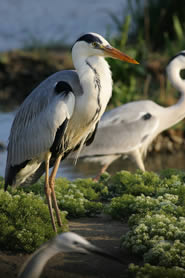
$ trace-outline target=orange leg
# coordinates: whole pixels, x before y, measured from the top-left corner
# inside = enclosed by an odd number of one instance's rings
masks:
[[[100,179],[101,174],[103,174],[107,169],[112,162],[111,160],[111,162],[106,164],[102,167],[100,171],[97,175],[97,176],[92,180],[97,181]]]
[[[49,163],[51,155],[51,153],[49,153],[46,155],[45,162],[46,171],[45,178],[45,192],[47,200],[49,211],[50,215],[53,228],[56,233],[57,233],[57,231],[54,218],[52,207],[52,203],[51,198],[52,191],[50,187],[49,180]]]
[[[60,210],[59,210],[57,202],[54,188],[55,184],[55,179],[57,172],[57,171],[59,167],[62,156],[61,154],[56,160],[54,165],[53,169],[49,178],[49,184],[51,192],[51,195],[54,207],[56,213],[57,221],[59,226],[62,227],[62,223],[60,215]]]

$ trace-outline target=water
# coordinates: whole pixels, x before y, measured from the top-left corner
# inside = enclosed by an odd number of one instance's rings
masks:
[[[111,30],[111,34],[116,34],[116,28],[108,12],[115,14],[118,18],[122,18],[123,14],[126,10],[127,1],[121,0],[108,1],[106,0],[60,0],[19,0],[15,1],[11,0],[0,0],[0,51],[16,48],[20,48],[31,43],[31,45],[34,41],[45,42],[61,40],[67,43],[73,43],[82,33],[91,32],[96,32],[105,35],[107,31],[107,27],[109,26]]]
[[[173,154],[149,154],[146,160],[145,164],[147,171],[154,171],[158,172],[163,169],[168,168],[172,168],[181,169],[185,170],[185,158],[184,151],[180,152]],[[78,160],[76,167],[71,160],[65,160],[61,165],[58,171],[57,176],[65,177],[71,180],[78,178],[93,177],[97,174],[100,169],[100,165],[97,163],[88,163]],[[0,141],[6,145],[7,145],[8,139],[9,134],[12,122],[15,115],[15,111],[10,113],[0,113]],[[121,169],[132,171],[136,170],[135,164],[128,160],[124,160],[120,159],[115,162],[109,167],[109,173],[114,174],[118,171],[123,170]],[[0,176],[4,176],[7,152],[0,152]]]

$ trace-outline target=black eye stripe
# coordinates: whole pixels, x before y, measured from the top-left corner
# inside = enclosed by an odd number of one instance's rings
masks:
[[[168,66],[170,62],[179,56],[184,56],[185,58],[185,53],[183,52],[181,52],[179,53],[174,56],[169,60],[168,64]]]
[[[96,36],[91,34],[86,34],[82,36],[78,39],[77,39],[76,43],[78,41],[84,41],[88,43],[97,42],[98,43],[102,43],[102,42],[99,37]]]

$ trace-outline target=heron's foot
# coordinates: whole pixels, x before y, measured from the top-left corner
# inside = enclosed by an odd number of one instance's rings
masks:
[[[99,176],[99,174],[91,180],[95,181],[93,182],[98,182],[100,178],[101,174]]]
[[[56,215],[57,221],[59,227],[62,227],[62,223],[60,215],[60,209],[59,209],[57,201],[55,192],[54,187],[54,181],[53,183],[50,179],[51,198],[52,197],[53,204]]]
[[[98,182],[100,180],[101,176],[105,171],[106,170],[101,170],[93,179],[93,181]]]
[[[98,182],[99,181],[101,176],[105,171],[102,169],[101,170],[93,179],[93,181]]]
[[[47,200],[49,211],[51,219],[51,221],[53,229],[57,235],[57,230],[54,217],[53,213],[52,204],[51,195],[51,191],[49,187],[47,185],[45,188],[45,192]]]
[[[100,171],[94,179],[93,177],[93,181],[94,181],[98,182],[102,174],[106,171],[110,164],[109,162],[108,164],[104,165],[101,169]]]
[[[53,197],[53,201],[53,202],[56,215],[57,221],[59,227],[62,227],[62,221],[60,215],[60,210],[59,210],[56,198],[56,196]],[[53,196],[53,194],[51,195]]]

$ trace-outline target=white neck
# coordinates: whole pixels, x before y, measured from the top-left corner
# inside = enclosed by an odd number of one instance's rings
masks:
[[[33,254],[30,258],[25,267],[23,265],[23,268],[20,273],[18,277],[21,278],[36,278],[40,277],[41,273],[42,272],[45,265],[49,259],[61,251],[59,250],[55,246],[51,246],[48,249],[49,245],[47,244],[45,244],[35,252]]]
[[[174,87],[179,91],[181,95],[177,103],[167,108],[166,109],[166,117],[165,115],[166,121],[167,119],[169,123],[169,127],[175,124],[181,120],[185,117],[185,80],[182,79],[180,75],[180,72],[183,68],[184,70],[184,65],[177,60],[175,60],[171,62],[171,63],[167,68],[167,72],[168,78]]]
[[[83,112],[83,116],[87,121],[91,121],[96,113],[97,114],[94,119],[97,122],[105,111],[107,105],[110,98],[112,94],[112,81],[111,72],[108,64],[103,57],[99,56],[93,56],[87,57],[80,55],[80,59],[77,57],[73,57],[74,65],[77,71],[83,91],[83,95],[77,99],[77,105],[78,113]]]

